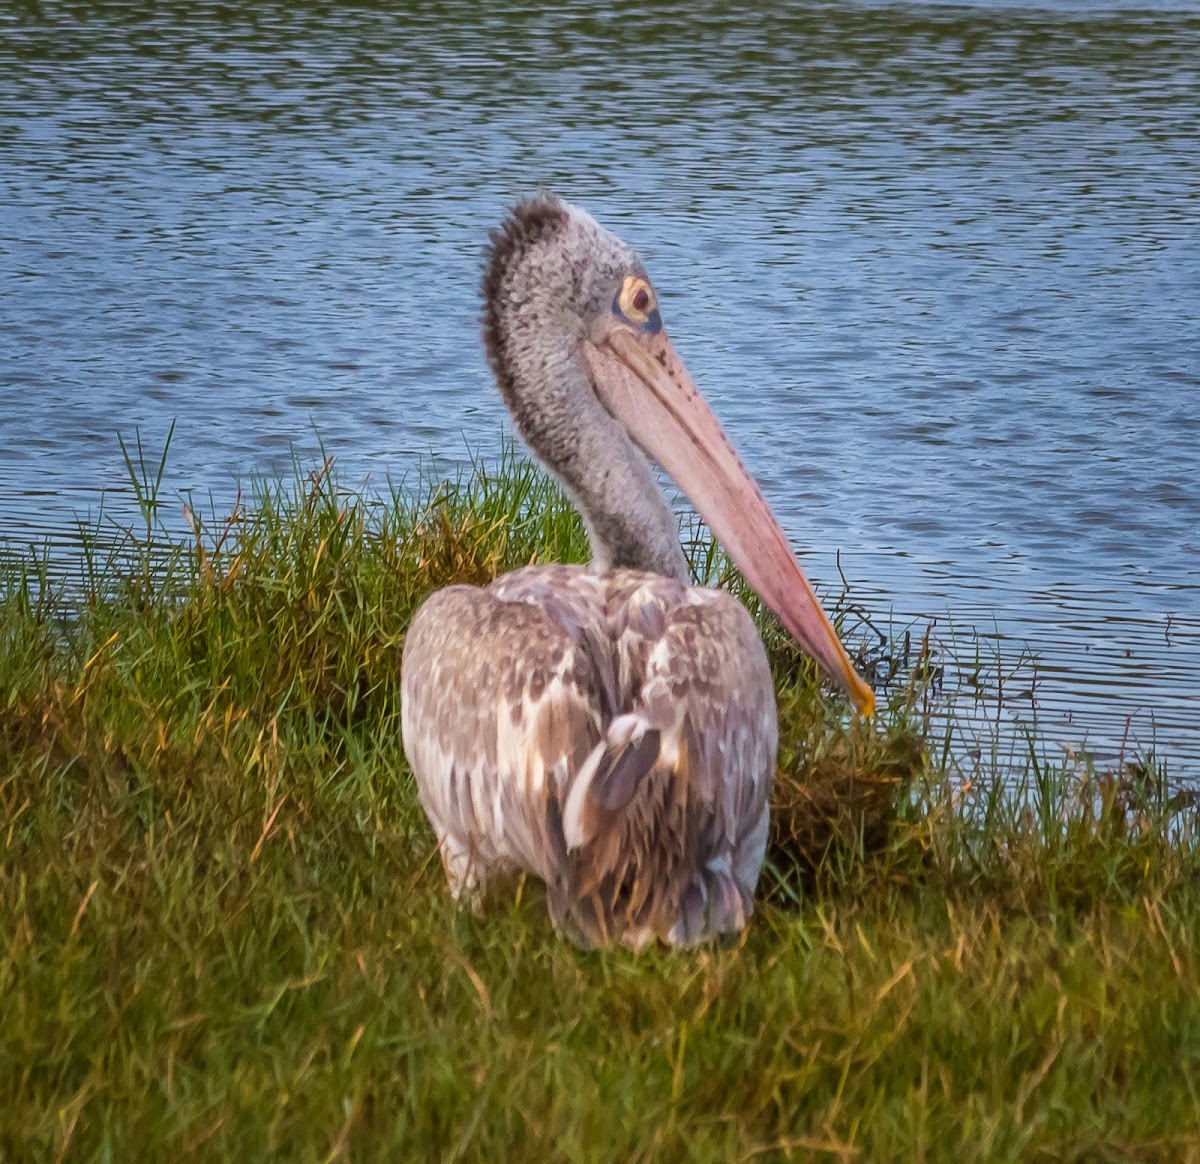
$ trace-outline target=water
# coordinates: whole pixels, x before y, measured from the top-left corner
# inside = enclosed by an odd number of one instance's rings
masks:
[[[561,4],[552,12],[467,5],[220,5],[23,4],[0,6],[0,534],[14,542],[68,541],[76,514],[131,506],[116,433],[159,444],[176,421],[166,492],[229,503],[237,479],[289,471],[292,456],[318,457],[318,436],[351,480],[399,478],[430,453],[446,469],[497,445],[504,419],[479,350],[477,286],[482,240],[513,197],[544,184],[577,201],[641,248],[659,290],[668,330],[822,585],[840,587],[837,562],[873,618],[915,624],[960,647],[976,631],[1008,660],[1035,651],[1001,717],[1032,715],[1047,748],[1087,746],[1106,759],[1153,744],[1179,774],[1200,774],[1195,688],[1200,676],[1200,5],[901,5]]]

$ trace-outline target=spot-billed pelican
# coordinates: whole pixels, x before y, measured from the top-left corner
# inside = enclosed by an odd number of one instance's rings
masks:
[[[544,880],[553,923],[582,946],[619,942],[636,949],[655,937],[680,947],[745,926],[764,855],[777,744],[776,706],[766,654],[747,610],[727,593],[692,585],[671,510],[651,475],[653,459],[689,498],[764,602],[866,715],[873,710],[873,693],[855,671],[758,488],[694,385],[663,329],[654,289],[633,250],[578,208],[548,195],[519,204],[492,237],[483,283],[485,347],[506,404],[528,446],[563,483],[583,517],[593,553],[590,566],[547,565],[521,568],[482,588],[454,584],[430,596],[411,622],[403,658],[403,738],[453,895],[474,899],[492,874],[521,869]]]

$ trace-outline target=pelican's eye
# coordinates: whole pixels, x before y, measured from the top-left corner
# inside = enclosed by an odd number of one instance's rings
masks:
[[[653,290],[644,279],[630,275],[625,279],[614,305],[617,312],[629,322],[651,331],[656,332],[662,327]]]

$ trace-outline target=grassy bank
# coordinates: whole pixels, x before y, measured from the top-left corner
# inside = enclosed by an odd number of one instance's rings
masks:
[[[157,537],[152,481],[142,485],[147,527],[120,546],[82,552],[72,574],[22,558],[0,579],[0,1159],[713,1159],[1200,1159],[1200,866],[1193,805],[1136,769],[1116,774],[1031,765],[1015,791],[984,770],[966,785],[920,747],[934,663],[922,655],[891,686],[874,727],[852,726],[804,659],[764,620],[784,721],[776,819],[760,910],[738,946],[678,954],[581,953],[553,936],[534,883],[495,896],[481,920],[452,908],[400,748],[398,671],[406,624],[421,598],[449,580],[482,581],[528,560],[581,560],[586,548],[576,517],[534,471],[513,459],[456,485],[371,500],[343,493],[330,473],[258,493],[228,521],[196,522],[195,542],[181,547]],[[697,535],[690,548],[699,575],[736,586],[709,542]]]

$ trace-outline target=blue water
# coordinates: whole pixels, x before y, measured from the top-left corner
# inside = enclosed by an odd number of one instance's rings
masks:
[[[67,553],[76,515],[132,508],[116,433],[159,446],[176,423],[165,493],[230,503],[238,482],[332,452],[350,481],[400,479],[424,457],[451,471],[472,451],[496,450],[505,419],[479,349],[477,284],[485,234],[513,198],[543,184],[580,203],[643,250],[674,341],[822,586],[850,591],[878,623],[932,629],[948,658],[995,650],[1015,676],[1003,705],[978,704],[979,717],[1032,728],[1050,754],[1085,746],[1106,761],[1153,745],[1177,773],[1200,774],[1200,464],[1200,4],[1099,9],[1085,5],[565,4],[550,12],[469,5],[158,7],[145,17],[123,6],[48,4],[0,9],[0,537],[18,545],[52,540]]]

